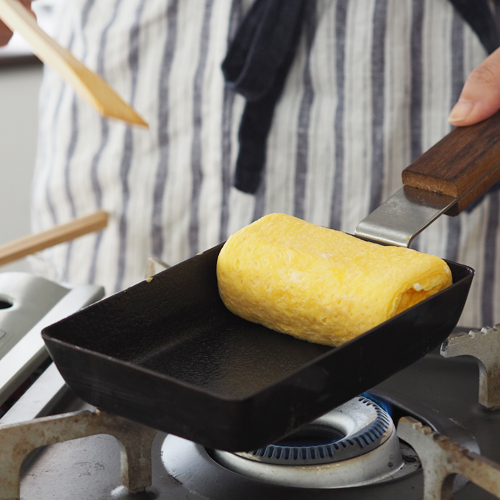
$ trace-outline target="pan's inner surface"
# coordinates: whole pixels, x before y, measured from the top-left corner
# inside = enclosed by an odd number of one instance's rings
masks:
[[[204,322],[181,334],[182,339],[175,335],[164,337],[168,329],[159,327],[146,348],[129,359],[133,363],[227,397],[244,397],[286,376],[331,348],[315,344],[305,343],[287,336],[283,340],[282,335],[258,325],[250,324],[238,318],[225,318],[227,321],[219,321],[209,324]]]
[[[51,327],[50,336],[79,347],[137,365],[227,397],[243,397],[279,380],[333,348],[298,340],[246,321],[232,314],[223,304],[218,293],[215,268],[219,248],[211,250],[200,259],[191,259],[129,289],[106,299]]]
[[[198,257],[182,263],[154,277],[150,282],[146,281],[108,298],[50,327],[45,335],[77,347],[137,365],[224,397],[233,398],[244,398],[279,381],[333,349],[329,347],[310,343],[281,334],[243,320],[227,310],[219,297],[215,269],[221,245]],[[471,275],[472,269],[451,263],[454,284]],[[440,294],[453,294],[454,285]],[[441,318],[431,318],[430,325],[441,322]]]

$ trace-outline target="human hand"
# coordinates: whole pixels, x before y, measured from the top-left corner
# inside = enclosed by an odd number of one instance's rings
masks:
[[[11,30],[0,20],[0,47],[2,46],[6,46],[13,34]],[[19,0],[24,6],[25,7],[35,16],[35,15],[31,8],[31,4],[32,0]]]
[[[491,116],[500,109],[500,49],[497,49],[476,68],[469,75],[462,90],[459,100],[453,109],[449,117],[450,124],[457,126],[467,126],[481,121]]]

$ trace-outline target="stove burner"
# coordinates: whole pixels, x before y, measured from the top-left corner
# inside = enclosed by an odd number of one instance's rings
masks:
[[[346,486],[358,486],[388,479],[406,473],[410,470],[403,471],[404,464],[399,441],[396,435],[394,425],[388,414],[374,402],[364,397],[358,397],[344,404],[277,443],[251,452],[231,453],[217,450],[213,451],[213,458],[221,465],[244,476],[260,480],[268,483],[306,488],[336,488]]]
[[[386,441],[392,433],[393,425],[391,420],[387,413],[374,402],[364,397],[359,397],[348,402],[302,428],[275,444],[250,452],[244,452],[236,453],[238,456],[268,464],[295,465],[312,465],[337,462],[359,456],[372,450]]]

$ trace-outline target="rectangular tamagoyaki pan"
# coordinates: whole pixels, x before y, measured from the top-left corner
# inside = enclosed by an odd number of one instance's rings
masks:
[[[458,322],[468,294],[474,271],[466,266],[448,261],[454,282],[451,286],[337,348],[309,343],[246,321],[232,314],[222,303],[217,289],[216,262],[222,244],[107,298],[45,329],[42,334],[49,352],[69,387],[83,400],[99,408],[212,448],[231,451],[252,450],[271,443],[370,388],[424,356],[446,339]],[[434,178],[420,171],[429,166],[440,172],[439,189],[446,183],[467,187],[451,195],[456,202],[444,205],[460,212],[500,177],[500,150],[489,129],[500,130],[500,117],[496,116],[477,126],[455,130],[408,168],[418,178],[426,178],[428,189]]]

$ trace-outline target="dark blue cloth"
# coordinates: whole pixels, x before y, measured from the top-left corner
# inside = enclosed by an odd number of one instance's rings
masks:
[[[303,9],[306,0],[256,0],[240,26],[230,46],[222,67],[227,86],[246,97],[246,103],[239,129],[239,139],[240,147],[236,165],[234,186],[241,191],[254,194],[259,186],[266,157],[267,138],[272,122],[275,106],[281,94],[289,68],[292,62],[300,36]]]
[[[488,4],[487,0],[449,0],[467,23],[469,24],[476,34],[489,55],[500,46],[500,42],[499,35],[495,19]]]

